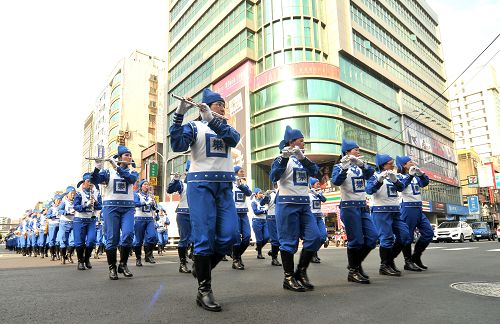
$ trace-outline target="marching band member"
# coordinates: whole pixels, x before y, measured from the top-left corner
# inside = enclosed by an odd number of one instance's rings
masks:
[[[251,205],[253,210],[254,216],[252,220],[252,228],[255,234],[257,255],[257,259],[266,259],[262,255],[262,249],[269,240],[269,234],[267,226],[266,217],[267,211],[264,206],[260,203],[264,197],[261,189],[256,187],[254,190],[254,196],[251,202]]]
[[[56,246],[60,223],[60,218],[58,209],[63,195],[56,194],[47,214],[47,219],[49,219],[48,237],[49,247],[51,254],[51,261],[55,261],[56,257]]]
[[[61,202],[59,206],[60,222],[59,228],[60,236],[60,244],[62,259],[62,264],[66,264],[66,259],[70,258],[71,253],[66,253],[70,245],[70,235],[73,230],[73,224],[75,212],[74,205],[74,198],[76,193],[76,189],[72,186],[68,186],[66,189],[65,195]],[[68,260],[73,263],[72,259]]]
[[[158,239],[158,254],[163,256],[163,252],[166,244],[168,244],[168,225],[170,225],[170,221],[164,210],[160,209],[157,214],[156,219],[157,241]]]
[[[26,211],[22,219],[20,228],[21,236],[21,247],[23,257],[28,255],[28,231],[29,217],[30,211]]]
[[[226,254],[230,252],[238,237],[238,220],[232,192],[232,183],[235,179],[233,165],[231,157],[231,148],[237,146],[241,135],[224,120],[213,116],[212,111],[220,115],[224,115],[225,101],[219,94],[204,88],[203,95],[203,103],[199,105],[201,121],[192,121],[182,126],[184,115],[193,106],[182,100],[174,115],[174,122],[170,129],[171,145],[174,152],[184,152],[191,148],[191,165],[187,178],[187,195],[190,212],[192,232],[192,239],[194,243],[194,263],[193,274],[198,278],[198,285],[197,304],[207,310],[212,311],[220,311],[221,307],[214,299],[211,284],[211,271]]]
[[[377,153],[375,160],[377,171],[368,181],[366,187],[366,193],[373,195],[373,206],[371,209],[372,218],[377,228],[380,242],[380,253],[381,263],[379,271],[380,275],[397,276],[401,276],[401,272],[396,267],[394,261],[401,251],[403,246],[411,243],[408,227],[400,218],[400,210],[398,193],[403,191],[403,185],[394,171],[394,161],[389,155]]]
[[[36,251],[37,239],[35,231],[35,228],[37,231],[37,209],[36,209],[32,211],[33,212],[29,215],[28,232],[28,238],[27,236],[28,248],[29,256],[35,256],[36,258]]]
[[[138,185],[138,189],[134,194],[135,207],[134,222],[134,236],[133,245],[136,258],[136,266],[142,266],[141,257],[141,252],[142,246],[144,243],[145,262],[156,263],[156,261],[152,257],[153,249],[156,244],[157,238],[155,227],[154,213],[157,208],[155,198],[149,192],[149,182],[145,180],[141,180]]]
[[[77,270],[93,269],[90,261],[96,238],[96,215],[97,211],[102,209],[102,199],[98,191],[98,187],[94,187],[90,180],[92,176],[91,173],[84,173],[81,181],[78,181],[77,188],[81,188],[76,194],[74,200],[75,217],[74,218],[74,235],[78,261]]]
[[[299,292],[315,289],[307,275],[307,269],[311,260],[321,243],[321,236],[315,218],[312,214],[309,204],[308,188],[309,176],[315,176],[319,171],[319,167],[305,156],[303,152],[304,144],[304,137],[301,131],[287,126],[285,131],[284,138],[279,145],[281,155],[274,160],[270,173],[271,182],[278,182],[279,194],[276,209],[276,220],[284,274],[283,289]],[[303,247],[297,269],[294,274],[294,262],[293,258],[298,248],[299,237],[303,237]]]
[[[366,284],[370,283],[368,275],[364,272],[361,264],[370,252],[376,247],[377,231],[370,215],[366,202],[366,181],[372,177],[375,171],[371,166],[361,159],[359,147],[355,142],[343,139],[341,147],[342,158],[339,164],[335,165],[332,172],[332,183],[341,188],[340,217],[345,226],[348,242],[347,250],[348,262],[348,281],[358,283]]]
[[[43,258],[47,256],[48,250],[47,252],[48,244],[47,246],[48,226],[48,220],[46,214],[47,216],[48,208],[50,207],[47,203],[43,208],[39,218],[38,225],[38,233],[39,231],[38,239],[37,243],[40,250],[40,254],[41,258]]]
[[[91,182],[97,185],[104,183],[107,185],[103,188],[103,206],[102,213],[104,214],[106,243],[106,252],[109,269],[109,278],[116,281],[118,278],[117,272],[122,274],[126,277],[132,277],[133,275],[127,267],[127,263],[133,239],[134,217],[135,206],[134,199],[133,187],[138,177],[138,173],[128,168],[130,163],[134,166],[130,150],[126,146],[119,145],[117,153],[113,158],[118,159],[116,168],[108,169],[103,169],[103,165],[104,161],[97,161],[95,170],[92,175]],[[117,248],[119,242],[121,247],[119,265],[117,270],[116,264],[117,260]]]
[[[233,189],[235,205],[238,216],[238,227],[239,235],[237,243],[232,246],[232,255],[233,261],[232,268],[238,270],[244,270],[245,268],[241,258],[243,253],[244,253],[250,244],[251,232],[249,220],[247,213],[248,213],[248,209],[246,197],[252,196],[252,192],[246,183],[245,178],[245,172],[243,168],[235,165],[234,170],[236,176],[236,180],[233,184]]]
[[[312,214],[315,216],[317,225],[321,236],[322,243],[327,242],[328,238],[326,227],[323,214],[321,211],[321,203],[326,202],[326,198],[324,196],[321,192],[319,180],[316,178],[310,177],[309,184],[311,189],[309,190],[310,206]],[[312,263],[320,263],[320,259],[318,256],[317,251],[311,260]]]
[[[420,237],[416,243],[413,255],[411,253],[411,244],[403,246],[403,253],[405,260],[404,270],[416,271],[413,265],[415,265],[422,270],[428,269],[421,261],[421,255],[432,240],[433,236],[433,231],[429,221],[422,211],[421,187],[426,187],[429,183],[429,177],[422,172],[408,156],[396,156],[396,164],[399,172],[398,177],[403,184],[404,189],[401,193],[401,218],[408,226],[411,237],[417,227],[419,229]]]
[[[189,207],[187,201],[187,185],[186,181],[180,181],[180,174],[176,174],[168,185],[167,192],[169,194],[176,192],[180,195],[180,200],[176,210],[176,219],[179,235],[178,250],[178,254],[180,262],[179,271],[181,273],[191,273],[191,270],[187,266],[187,249],[190,243],[191,233],[191,226],[189,212]],[[190,160],[186,160],[186,164],[185,171],[188,172],[190,167]]]
[[[267,253],[272,259],[271,264],[274,266],[279,266],[283,265],[278,261],[279,246],[280,246],[277,232],[275,212],[277,194],[275,190],[268,190],[265,194],[263,199],[259,202],[261,206],[266,206],[267,213],[266,215],[266,219],[269,236],[269,238],[271,245],[271,250]]]
[[[104,216],[102,213],[102,209],[96,216],[96,245],[94,253],[94,259],[99,259],[105,249],[105,238],[104,233],[105,235],[104,224]]]

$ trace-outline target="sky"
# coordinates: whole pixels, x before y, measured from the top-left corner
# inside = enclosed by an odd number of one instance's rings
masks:
[[[72,0],[17,0],[3,3],[0,12],[1,48],[0,55],[0,107],[3,114],[0,120],[0,160],[2,164],[3,182],[0,188],[0,217],[20,218],[25,209],[33,208],[36,202],[50,199],[54,192],[75,184],[80,180],[83,131],[83,122],[93,108],[97,97],[104,87],[105,81],[118,61],[137,49],[165,58],[166,46],[168,0]],[[500,0],[478,0],[474,1],[454,0],[426,0],[439,16],[448,80],[453,80],[485,47],[500,31],[498,15],[500,11]],[[478,64],[486,62],[500,47],[500,39],[485,55]],[[494,63],[499,67],[500,53]]]

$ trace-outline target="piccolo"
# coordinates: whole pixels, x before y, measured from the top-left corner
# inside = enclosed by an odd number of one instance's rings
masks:
[[[89,157],[85,158],[88,160],[99,161],[109,162],[113,164],[113,163],[120,164],[134,164],[134,162],[130,161],[130,162],[128,161],[116,160],[109,158],[90,157]]]
[[[292,152],[295,148],[293,147],[287,146],[283,148],[282,151],[283,152]],[[300,149],[300,151],[304,153],[305,151],[305,149]]]
[[[194,106],[198,107],[200,110],[200,112],[202,112],[207,108],[203,107],[200,103],[197,103],[185,97],[178,96],[174,94],[172,94],[172,97],[181,101],[183,101]],[[212,116],[226,120],[228,119],[224,116],[212,111]]]

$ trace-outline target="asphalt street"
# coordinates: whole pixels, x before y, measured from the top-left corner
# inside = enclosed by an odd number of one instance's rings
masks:
[[[193,276],[179,273],[176,250],[170,251],[164,256],[156,257],[160,263],[137,268],[132,257],[129,263],[134,278],[109,281],[104,255],[100,260],[93,260],[93,270],[77,271],[76,264],[64,265],[44,259],[23,257],[0,249],[0,317],[3,323],[21,322],[54,323],[138,323],[142,322],[163,323],[402,323],[462,323],[497,322],[500,318],[500,299],[455,290],[449,285],[459,282],[480,282],[499,283],[499,270],[500,242],[482,242],[468,243],[432,243],[422,258],[430,270],[420,273],[405,272],[401,278],[379,276],[378,271],[379,258],[377,249],[367,258],[364,267],[371,277],[372,285],[347,283],[346,256],[345,248],[320,249],[321,264],[310,264],[309,277],[316,287],[313,292],[297,293],[286,291],[282,288],[282,268],[270,266],[270,257],[257,261],[255,251],[250,247],[243,259],[247,269],[243,271],[231,270],[231,262],[221,262],[213,272],[213,287],[216,298],[222,305],[223,311],[217,314],[202,310],[195,302],[197,284]],[[402,270],[403,262],[401,255],[396,263]]]

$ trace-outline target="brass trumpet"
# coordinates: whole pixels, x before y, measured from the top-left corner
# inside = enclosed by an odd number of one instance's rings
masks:
[[[199,111],[204,111],[205,108],[199,103],[195,103],[194,101],[188,99],[188,98],[175,95],[176,94],[172,94],[172,97],[181,101],[183,101],[194,106],[199,108],[201,110]],[[224,116],[212,111],[212,116],[226,120],[228,119]]]

